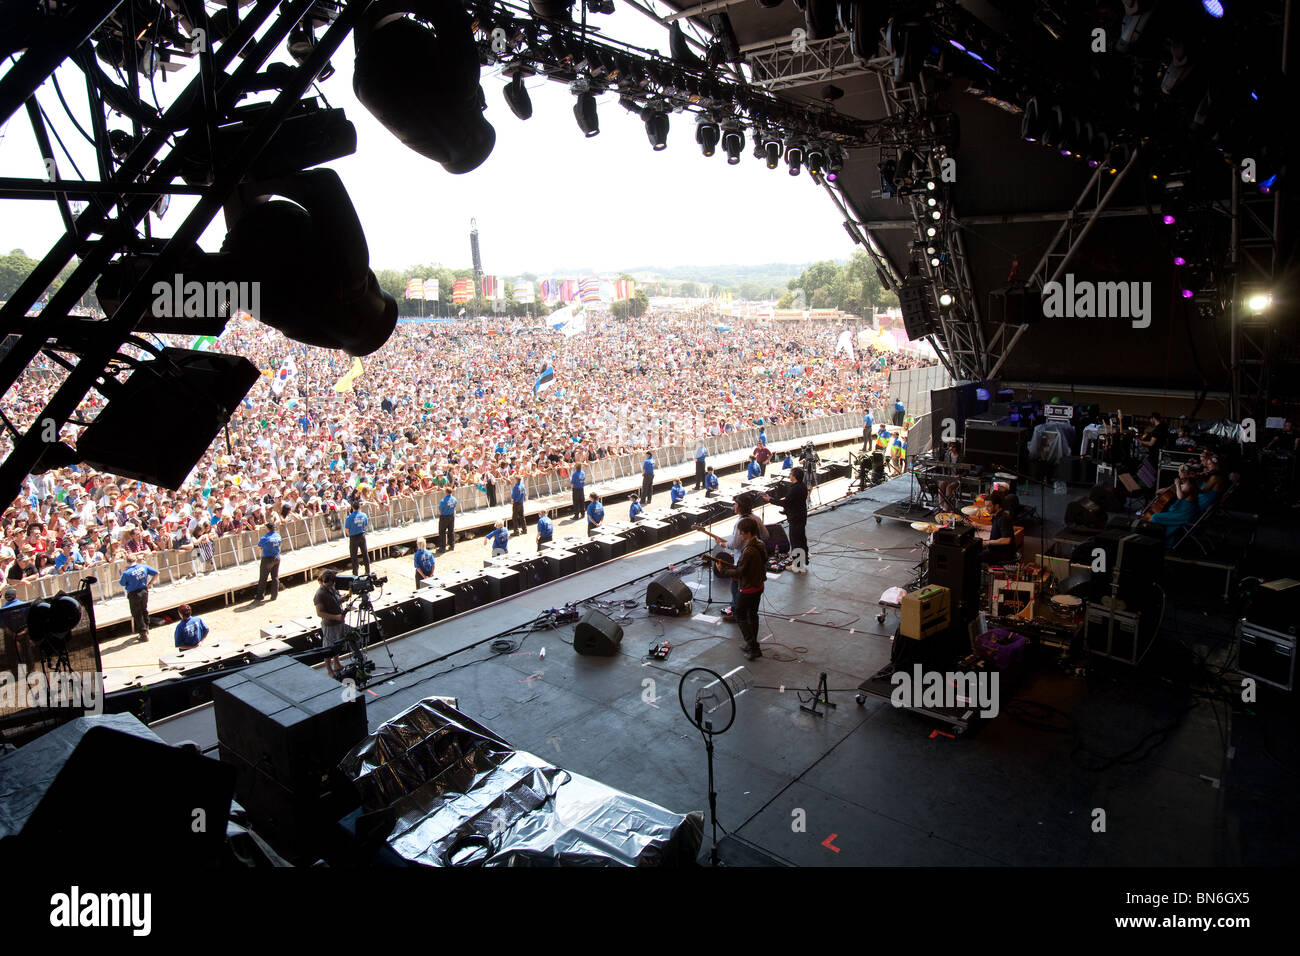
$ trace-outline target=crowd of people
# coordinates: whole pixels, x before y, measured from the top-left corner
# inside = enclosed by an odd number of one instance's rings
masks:
[[[355,497],[382,508],[391,500],[470,485],[493,488],[521,476],[566,475],[578,464],[670,445],[686,449],[732,430],[809,420],[861,407],[888,409],[888,371],[919,360],[901,353],[861,353],[852,358],[835,348],[839,327],[804,324],[778,326],[652,313],[636,323],[590,320],[587,332],[566,339],[539,320],[476,319],[444,324],[402,323],[384,347],[363,360],[364,372],[340,393],[335,386],[353,364],[343,353],[300,345],[253,321],[234,320],[214,349],[245,356],[265,372],[178,491],[171,491],[76,465],[31,476],[0,518],[0,570],[10,583],[168,549],[189,553],[194,575],[212,570],[215,539],[242,531],[259,532],[283,518],[337,513],[341,522]],[[62,373],[40,358],[2,401],[5,415],[20,431],[32,424]],[[279,394],[271,388],[276,372],[290,353],[297,369]],[[93,417],[103,400],[92,392],[77,417]],[[555,371],[548,388],[538,388],[539,376],[548,366]],[[69,424],[61,437],[75,445],[77,426]],[[0,455],[7,455],[12,443],[7,434],[0,442]]]

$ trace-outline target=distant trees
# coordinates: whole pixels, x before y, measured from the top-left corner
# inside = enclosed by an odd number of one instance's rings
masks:
[[[798,277],[788,282],[787,291],[778,302],[778,308],[787,309],[799,307],[799,293],[803,292],[802,307],[816,309],[837,309],[864,316],[870,316],[876,307],[897,305],[897,295],[883,287],[872,259],[863,250],[856,250],[849,262],[842,265],[829,260],[813,263]]]

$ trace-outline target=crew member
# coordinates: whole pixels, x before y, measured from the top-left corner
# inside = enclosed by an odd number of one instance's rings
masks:
[[[643,477],[641,495],[643,503],[649,504],[652,500],[654,480],[655,463],[651,452],[647,452],[646,457],[642,465]]]
[[[485,539],[491,550],[492,556],[505,555],[508,551],[509,534],[499,518],[494,524],[494,529],[486,534]]]
[[[147,642],[149,629],[148,608],[148,596],[152,581],[160,573],[145,563],[145,557],[142,552],[134,555],[132,564],[123,570],[119,583],[126,591],[134,625],[140,641]]]
[[[266,532],[257,543],[261,551],[258,585],[255,601],[264,600],[266,584],[269,580],[272,602],[278,598],[278,576],[282,540],[273,521],[266,524]]]
[[[174,646],[182,649],[195,647],[209,635],[210,629],[201,618],[192,616],[192,608],[187,604],[182,604],[177,608],[180,619],[174,630]]]
[[[705,497],[716,497],[719,493],[719,482],[714,470],[713,466],[707,466],[706,474],[704,479]]]
[[[733,614],[741,627],[743,653],[750,661],[762,657],[757,638],[759,622],[758,612],[767,573],[767,558],[766,551],[759,538],[759,523],[753,516],[747,516],[740,520],[737,527],[741,556],[736,564],[730,566],[718,558],[714,559],[716,573],[737,582],[738,591]]]
[[[760,476],[762,470],[752,454],[748,460],[746,471],[747,480],[754,480]]]
[[[549,510],[543,509],[540,513],[538,518],[536,543],[539,553],[543,544],[550,542],[553,538],[553,522],[549,515]]]
[[[314,597],[315,612],[322,622],[322,645],[326,652],[326,665],[330,676],[337,680],[341,678],[341,665],[338,654],[343,641],[344,613],[342,600],[336,589],[336,570],[327,568],[320,573],[320,586]]]
[[[787,451],[782,462],[782,470],[787,472],[795,467],[795,462],[792,456],[791,452]]]
[[[900,427],[904,424],[905,416],[905,406],[900,397],[896,397],[893,410],[892,423],[895,427]]]
[[[672,508],[679,508],[683,506],[686,496],[686,492],[679,480],[675,480],[670,489],[670,503]]]
[[[352,572],[354,576],[358,574],[360,560],[364,559],[366,574],[370,575],[370,562],[365,534],[370,525],[369,518],[361,508],[361,503],[359,498],[354,497],[351,504],[351,510],[344,523],[349,545],[349,555],[351,560]]]
[[[575,468],[570,478],[570,482],[572,490],[572,500],[574,512],[573,519],[578,520],[584,516],[584,500],[586,476],[580,465]]]
[[[417,590],[425,579],[433,577],[435,569],[435,555],[427,549],[427,541],[422,537],[416,540],[416,551],[414,556],[415,578],[415,583]]]
[[[438,503],[439,524],[438,531],[439,551],[443,552],[455,549],[455,515],[457,504],[457,500],[449,489]]]
[[[588,523],[588,535],[593,537],[603,520],[604,516],[604,510],[597,493],[593,492],[590,495],[590,500],[585,511]]]
[[[511,490],[512,511],[511,524],[511,532],[521,535],[526,534],[527,526],[524,509],[524,504],[527,496],[522,477],[516,476],[516,480]]]
[[[704,441],[699,440],[695,452],[695,486],[694,490],[699,491],[706,483],[706,466],[707,450]]]
[[[802,550],[804,566],[809,563],[809,554],[806,533],[808,487],[804,480],[804,470],[798,466],[790,470],[790,486],[781,507],[789,524],[789,538],[793,556]],[[796,571],[803,571],[796,560]]]
[[[758,463],[759,467],[760,475],[765,477],[767,465],[772,456],[771,451],[767,448],[765,440],[765,435],[761,435],[753,452],[754,460]]]
[[[629,511],[629,520],[634,522],[641,519],[644,514],[644,509],[640,503],[639,496],[634,493],[631,497]]]

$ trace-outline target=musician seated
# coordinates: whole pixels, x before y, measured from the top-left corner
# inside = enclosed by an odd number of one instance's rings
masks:
[[[1218,454],[1206,448],[1201,454],[1201,470],[1202,474],[1198,496],[1198,505],[1201,511],[1207,510],[1213,505],[1217,503],[1227,489],[1228,483],[1226,477],[1220,470],[1221,460]]]
[[[984,544],[980,560],[986,563],[999,564],[1012,561],[1016,558],[1015,543],[1015,529],[1012,517],[1005,509],[1005,498],[1001,492],[994,492],[988,500],[988,508],[991,518],[989,538]]]
[[[1198,489],[1194,471],[1189,465],[1182,465],[1179,470],[1179,476],[1170,489],[1162,489],[1162,493],[1166,498],[1171,489],[1174,497],[1164,509],[1150,515],[1150,522],[1164,528],[1166,535],[1166,545],[1170,544],[1177,531],[1191,524],[1202,511],[1198,498]]]

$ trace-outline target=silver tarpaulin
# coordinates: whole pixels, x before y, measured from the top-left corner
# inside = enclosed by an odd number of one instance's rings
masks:
[[[580,775],[567,772],[531,754],[514,750],[501,738],[438,698],[429,698],[387,722],[348,753],[340,765],[360,791],[366,813],[390,809],[396,820],[386,842],[399,857],[420,865],[551,866],[649,866],[694,864],[702,839],[703,815],[698,812],[683,816]]]

